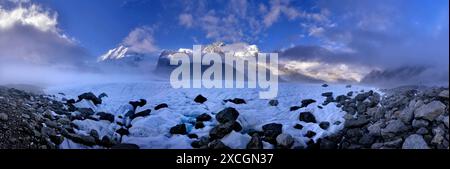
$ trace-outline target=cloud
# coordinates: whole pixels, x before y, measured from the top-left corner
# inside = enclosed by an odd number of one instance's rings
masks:
[[[188,28],[192,27],[194,23],[192,15],[190,14],[182,13],[184,14],[180,14],[179,19],[179,24]]]
[[[141,26],[143,27],[138,27],[131,31],[128,35],[123,41],[122,43],[129,48],[129,51],[133,52],[146,54],[147,53],[151,53],[159,51],[159,48],[156,46],[155,41],[153,35],[154,29],[148,26]]]
[[[84,49],[79,46],[77,42],[66,35],[57,27],[57,13],[46,10],[35,4],[22,4],[15,7],[7,8],[0,6],[0,60],[2,63],[11,62],[17,62],[30,64],[49,65],[56,65],[73,66],[82,65],[82,62],[86,60],[88,54]]]

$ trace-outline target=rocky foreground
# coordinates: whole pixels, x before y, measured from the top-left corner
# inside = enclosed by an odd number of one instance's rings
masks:
[[[306,147],[293,147],[294,140],[292,136],[282,132],[283,127],[290,127],[300,130],[304,129],[301,124],[290,126],[274,123],[265,124],[260,131],[244,131],[252,137],[247,145],[247,149],[262,149],[264,142],[272,144],[274,148],[367,149],[448,149],[448,132],[449,118],[448,113],[449,97],[448,88],[424,87],[411,86],[385,90],[384,95],[371,91],[350,92],[345,95],[334,96],[332,91],[321,94],[327,99],[321,105],[333,104],[347,112],[345,116],[344,129],[333,135],[322,138],[316,141],[312,139],[308,142]],[[121,137],[130,134],[128,130],[131,126],[127,122],[141,116],[143,117],[152,115],[150,109],[136,113],[136,108],[147,104],[147,100],[129,101],[132,108],[127,114],[118,116],[105,112],[95,112],[89,108],[79,108],[73,105],[83,100],[89,101],[95,105],[102,104],[102,97],[109,97],[104,93],[97,96],[91,93],[82,93],[78,98],[55,101],[53,96],[29,93],[19,90],[4,87],[0,87],[0,149],[57,149],[62,142],[66,139],[76,143],[96,148],[140,148],[136,145],[121,142]],[[235,108],[226,108],[214,115],[206,114],[198,115],[194,124],[195,128],[203,128],[205,121],[217,120],[217,125],[210,130],[208,136],[198,137],[197,135],[188,133],[185,124],[179,124],[171,128],[169,132],[173,135],[185,135],[193,140],[191,144],[193,148],[212,149],[224,149],[229,148],[220,140],[232,132],[243,132],[240,124],[236,120],[240,114]],[[79,127],[71,121],[84,119],[103,120],[121,126],[112,137],[104,136],[100,138],[98,132],[94,130],[83,134],[77,131]],[[298,120],[307,123],[316,123],[325,130],[332,125],[342,125],[339,123],[317,122],[313,114],[309,112],[300,112]],[[289,108],[293,113],[301,108],[309,106],[316,101],[312,99],[299,100],[299,105]],[[223,101],[237,104],[247,104],[244,99],[236,98]],[[209,99],[199,95],[193,100],[201,105]],[[171,106],[165,103],[161,103],[152,109],[157,110]],[[267,106],[278,106],[278,100],[269,100]],[[317,134],[312,131],[307,131],[304,137],[311,138]]]

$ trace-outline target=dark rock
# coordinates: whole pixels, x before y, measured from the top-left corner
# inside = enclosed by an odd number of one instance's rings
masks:
[[[370,121],[366,116],[362,116],[356,119],[350,119],[345,121],[344,126],[346,128],[354,128],[361,127],[369,123]]]
[[[415,128],[428,127],[429,123],[429,122],[425,120],[415,119],[412,121],[412,126]]]
[[[100,145],[108,148],[113,146],[114,144],[110,137],[106,136],[103,136],[100,142]]]
[[[81,113],[81,115],[85,117],[90,116],[95,114],[95,112],[90,108],[77,108],[77,111]]]
[[[351,91],[346,94],[348,97],[354,96],[353,95],[353,91]]]
[[[365,145],[368,146],[372,144],[375,140],[375,138],[371,135],[365,134],[367,135],[363,135],[359,140],[359,144]]]
[[[146,105],[147,103],[148,102],[144,99],[140,99],[139,101],[130,101],[129,104],[132,105],[134,111],[135,110],[136,110],[137,107],[142,107]]]
[[[213,149],[231,149],[225,145],[222,141],[218,140],[215,140],[213,141],[208,144],[208,148]]]
[[[442,102],[438,101],[433,101],[433,102],[423,105],[414,111],[415,118],[418,119],[425,119],[431,121],[435,120],[436,118],[437,117],[442,114],[446,111],[445,109],[446,107]]]
[[[84,93],[78,96],[78,101],[76,102],[78,102],[84,99],[87,100],[92,101],[93,104],[94,102],[94,105],[102,104],[102,100],[96,96],[91,92],[87,92],[89,93]]]
[[[315,100],[311,99],[306,99],[301,101],[301,107],[303,107],[301,108],[306,107],[311,104],[317,102]]]
[[[314,137],[316,134],[314,131],[309,131],[311,130],[307,131],[307,133],[303,136],[310,138]]]
[[[278,106],[279,103],[278,100],[270,100],[269,103],[270,106]]]
[[[101,93],[98,97],[100,99],[105,98],[103,97],[107,97],[109,96],[105,93]]]
[[[299,130],[303,129],[304,126],[300,124],[296,124],[294,127],[295,129],[299,129]]]
[[[115,118],[113,114],[102,112],[100,112],[95,115],[98,115],[100,120],[106,120],[112,123],[113,122],[115,121]]]
[[[301,108],[300,106],[292,106],[291,108],[290,106],[290,111],[295,111]]]
[[[326,84],[323,84],[322,87],[328,87],[330,85]]]
[[[181,135],[187,134],[187,132],[186,125],[184,124],[180,124],[178,125],[177,125],[171,128],[170,131],[171,134],[183,134]]]
[[[96,142],[95,138],[91,136],[79,135],[70,133],[68,138],[74,142],[77,143],[82,144],[88,146],[92,146],[96,144]]]
[[[203,97],[205,96],[199,95],[195,97],[194,101],[201,104],[205,102],[206,100],[207,102],[207,98]]]
[[[328,97],[332,97],[333,96],[333,92],[324,92],[326,93],[322,93],[321,96]]]
[[[263,145],[262,140],[258,134],[253,134],[251,139],[249,143],[247,145],[247,149],[263,149]]]
[[[240,132],[242,130],[242,126],[240,125],[241,124],[235,121],[232,126],[232,129],[237,132]]]
[[[239,116],[239,112],[235,109],[230,107],[228,107],[219,112],[216,116],[216,120],[221,123],[226,123],[231,121],[235,121],[238,117]]]
[[[130,134],[129,133],[129,131],[128,130],[124,128],[119,128],[121,129],[116,130],[116,133],[120,134],[121,136],[126,135]]]
[[[226,102],[231,102],[235,104],[246,104],[246,101],[243,99],[239,98],[236,98],[232,99],[228,99],[223,101]]]
[[[205,113],[202,114],[196,117],[196,120],[199,121],[210,121],[212,118],[209,114]]]
[[[234,121],[231,121],[226,123],[220,124],[211,129],[209,133],[211,139],[220,139],[224,137],[224,136],[228,134],[232,131],[233,131],[233,127]]]
[[[136,113],[130,116],[130,119],[134,119],[138,117],[145,117],[149,115],[150,115],[151,111],[150,109],[146,109],[146,110]]]
[[[203,122],[201,121],[196,121],[195,126],[196,129],[204,128],[205,126]]]
[[[197,139],[198,137],[198,135],[196,134],[188,134],[187,136],[191,139]]]
[[[111,147],[111,149],[139,149],[139,146],[135,144],[127,143],[119,143],[121,144],[117,144]]]
[[[282,133],[282,124],[274,123],[270,123],[263,126],[262,127],[264,134],[264,139],[268,142],[272,144],[276,144],[276,138],[278,135]]]
[[[158,110],[163,108],[167,108],[169,106],[165,103],[161,103],[163,104],[160,104],[156,106],[155,106],[154,110]]]
[[[324,130],[327,130],[329,128],[330,124],[329,122],[321,122],[319,125],[320,128]]]
[[[302,121],[306,122],[307,123],[316,123],[316,120],[314,115],[310,112],[301,112],[299,116],[299,120]]]

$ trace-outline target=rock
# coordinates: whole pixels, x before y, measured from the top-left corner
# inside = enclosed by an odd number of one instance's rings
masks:
[[[74,142],[77,143],[82,144],[88,146],[92,146],[96,144],[96,142],[95,138],[91,136],[79,135],[70,133],[68,138]]]
[[[412,119],[413,121],[414,115],[414,110],[409,108],[409,107],[404,109],[398,114],[398,118],[404,122],[406,124],[411,124]]]
[[[163,108],[167,108],[169,106],[165,103],[161,103],[163,104],[160,104],[154,107],[154,110],[158,110]]]
[[[0,113],[0,121],[8,121],[8,115],[5,113]]]
[[[301,114],[300,112],[299,119],[299,120],[307,123],[316,123],[316,120],[314,115],[310,112],[302,112]]]
[[[89,93],[84,93],[78,96],[78,98],[77,102],[78,102],[84,99],[87,100],[92,101],[93,104],[94,102],[94,105],[102,104],[102,100],[96,96],[91,92],[87,92]]]
[[[181,135],[187,134],[187,132],[186,125],[184,124],[180,124],[178,125],[177,125],[171,128],[170,131],[171,134],[183,134]]]
[[[401,138],[399,138],[397,139],[383,143],[384,148],[385,147],[392,148],[400,148],[401,144],[402,146],[403,139]]]
[[[191,139],[197,139],[198,137],[198,135],[196,134],[188,134],[187,136]]]
[[[128,130],[124,128],[119,128],[121,129],[116,130],[116,133],[120,134],[121,136],[126,135],[130,134],[129,133],[129,131]]]
[[[327,130],[329,128],[330,124],[329,122],[321,122],[319,125],[320,128],[324,130]]]
[[[369,132],[369,135],[376,136],[381,136],[381,128],[385,126],[382,125],[384,125],[382,121],[379,121],[371,125],[367,128]]]
[[[54,121],[52,121],[48,119],[45,120],[45,125],[52,128],[57,128],[58,126],[58,124]]]
[[[196,117],[196,121],[210,121],[212,118],[209,114],[205,113],[202,114]]]
[[[392,120],[388,122],[385,128],[381,130],[381,132],[382,136],[387,137],[385,136],[389,137],[393,135],[395,135],[404,132],[408,130],[408,127],[400,120]]]
[[[208,144],[208,148],[213,149],[231,149],[225,145],[222,141],[218,140],[215,140],[213,141]]]
[[[221,123],[226,123],[231,121],[235,121],[238,117],[239,116],[239,112],[235,109],[230,107],[228,107],[219,112],[216,116],[216,120]]]
[[[303,136],[310,138],[314,137],[316,134],[314,131],[309,131],[311,130],[307,131],[307,133]]]
[[[322,87],[328,87],[330,85],[326,84],[323,84]]]
[[[367,100],[368,94],[366,93],[359,93],[361,94],[357,94],[355,97],[355,100],[361,102],[363,102],[366,98]]]
[[[295,111],[301,108],[300,106],[292,106],[291,108],[290,106],[290,111]]]
[[[237,132],[240,132],[242,130],[242,126],[240,125],[241,124],[235,121],[232,125],[232,129]]]
[[[368,107],[366,104],[366,102],[361,102],[357,104],[357,110],[356,108],[357,112],[361,114],[366,112],[367,111],[367,107]]]
[[[64,137],[60,135],[52,135],[54,136],[50,136],[50,140],[57,145],[59,145],[64,141]]]
[[[99,140],[99,132],[98,134],[97,130],[92,129],[89,133],[89,135],[93,137],[97,140]]]
[[[306,107],[311,104],[317,102],[315,100],[311,99],[306,99],[301,101],[301,107],[303,107],[301,108]]]
[[[196,121],[195,126],[196,129],[204,128],[205,126],[203,122],[201,121]]]
[[[133,114],[130,116],[130,119],[134,119],[138,117],[145,117],[150,115],[151,111],[150,109],[146,109],[146,110]]]
[[[282,133],[284,134],[279,134],[276,138],[276,142],[279,144],[277,145],[283,148],[291,148],[294,143],[294,139],[291,135],[287,134],[286,134]]]
[[[269,103],[270,106],[278,106],[279,103],[278,100],[270,100]]]
[[[402,149],[429,149],[428,145],[427,144],[421,135],[415,134],[411,134],[413,135],[408,136],[405,140],[402,146]]]
[[[445,112],[445,105],[439,101],[433,101],[433,102],[423,105],[414,111],[415,118],[420,119],[420,118],[432,121],[437,117]]]
[[[274,123],[270,123],[262,126],[262,127],[264,134],[264,140],[272,144],[276,144],[276,137],[280,134],[282,133],[282,124]]]
[[[296,124],[294,127],[295,129],[299,129],[299,130],[303,129],[304,126],[300,124]]]
[[[98,97],[100,99],[105,98],[103,97],[107,97],[109,96],[105,93],[101,93]]]
[[[100,146],[101,145],[105,147],[112,147],[114,144],[110,137],[106,136],[103,136],[100,142]]]
[[[129,104],[132,105],[134,111],[135,111],[137,107],[142,107],[146,105],[147,103],[148,102],[144,99],[140,99],[139,101],[130,101]]]
[[[353,91],[351,91],[347,93],[346,96],[350,97],[353,96]]]
[[[412,121],[412,126],[415,128],[427,127],[429,124],[429,122],[425,120],[415,119]]]
[[[445,99],[449,99],[449,90],[442,90],[444,91],[440,92],[438,96]]]
[[[358,143],[364,145],[366,145],[367,146],[372,144],[375,140],[374,136],[367,134],[365,135],[364,135],[359,139]]]
[[[449,116],[445,116],[442,120],[442,121],[447,128],[449,128]]]
[[[324,92],[326,93],[322,93],[321,96],[328,97],[332,97],[333,96],[333,92]]]
[[[338,147],[337,143],[334,141],[324,138],[325,139],[320,139],[319,145],[320,143],[320,149],[337,149]]]
[[[346,88],[351,88],[353,86],[351,85],[346,85]]]
[[[95,115],[98,115],[100,120],[106,120],[112,123],[115,121],[115,118],[113,114],[102,112],[100,112]]]
[[[231,121],[226,123],[220,124],[211,129],[209,133],[211,139],[220,139],[224,137],[224,136],[228,134],[232,131],[233,131],[233,127],[234,121]]]
[[[434,136],[432,140],[431,139],[431,143],[437,145],[442,144],[442,143],[444,140],[444,136],[443,136],[445,132],[445,131],[440,128],[441,127],[437,127],[433,129],[433,132]]]
[[[111,147],[111,149],[123,149],[127,150],[132,149],[139,149],[139,146],[135,144],[127,143],[119,143],[121,144],[117,144]]]
[[[77,111],[81,113],[82,116],[87,117],[95,114],[95,112],[90,108],[77,108]]]
[[[236,98],[232,99],[228,99],[223,101],[226,102],[231,102],[235,104],[246,104],[246,101],[243,99],[239,98]]]
[[[421,135],[425,135],[429,133],[428,129],[427,129],[423,127],[419,128],[416,132],[416,133]]]
[[[346,120],[344,124],[344,127],[347,128],[354,128],[361,127],[365,125],[371,121],[365,116],[360,116],[359,118]]]
[[[263,144],[262,140],[258,134],[253,134],[251,139],[247,145],[247,149],[263,149]]]
[[[71,122],[70,119],[66,118],[59,118],[56,122],[64,126],[65,125],[70,125]]]
[[[203,103],[207,101],[207,98],[203,97],[202,95],[199,95],[195,97],[194,101],[197,103],[203,104]]]

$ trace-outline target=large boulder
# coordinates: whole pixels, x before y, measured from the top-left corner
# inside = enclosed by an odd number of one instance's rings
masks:
[[[180,124],[178,125],[177,125],[171,128],[170,131],[171,134],[187,134],[187,132],[186,125],[184,124]]]
[[[226,102],[230,102],[236,104],[246,104],[246,101],[243,99],[239,98],[236,98],[232,99],[227,99],[223,101]]]
[[[202,114],[196,117],[196,121],[208,121],[212,119],[212,118],[209,114],[205,113]]]
[[[95,104],[95,105],[102,104],[102,100],[95,95],[91,92],[87,92],[89,93],[84,93],[78,96],[78,98],[77,102],[78,102],[84,99],[87,100],[93,101],[91,102]]]
[[[433,102],[423,105],[414,111],[415,118],[420,119],[425,119],[431,121],[436,120],[434,119],[445,112],[445,109],[446,107],[442,102],[438,101],[433,101]]]
[[[408,136],[405,140],[402,146],[402,149],[429,149],[428,145],[427,144],[421,135],[415,134]]]
[[[259,135],[255,133],[256,134],[253,134],[251,139],[250,141],[247,145],[247,149],[263,149],[263,144],[262,140]]]
[[[211,129],[209,133],[211,139],[220,139],[227,135],[228,134],[233,131],[233,126],[235,122],[234,121],[230,121],[230,122],[220,124]]]
[[[388,122],[385,128],[381,130],[381,135],[385,137],[391,137],[404,132],[408,130],[408,127],[400,120],[392,120]]]
[[[369,123],[371,121],[365,116],[360,116],[360,117],[352,119],[346,120],[344,124],[344,127],[347,128],[354,128],[361,127]]]
[[[239,116],[239,112],[234,108],[230,107],[228,107],[219,112],[216,116],[216,120],[221,123],[226,123],[231,121],[235,121],[238,117]]]
[[[308,105],[317,102],[315,100],[311,99],[304,99],[306,100],[302,100],[301,103],[301,107],[304,108],[302,107],[307,107]]]
[[[282,133],[283,134],[279,134],[276,138],[276,141],[281,148],[291,148],[294,143],[294,139],[291,135]]]

